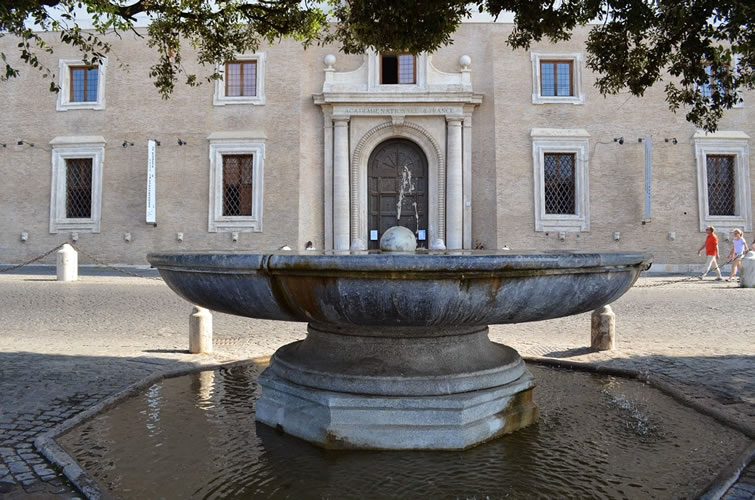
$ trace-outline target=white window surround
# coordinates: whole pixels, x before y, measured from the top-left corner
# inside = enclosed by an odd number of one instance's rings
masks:
[[[73,66],[86,66],[86,63],[80,59],[63,59],[59,60],[59,83],[60,89],[58,93],[57,103],[56,107],[57,111],[80,110],[105,110],[105,86],[107,63],[107,58],[103,58],[96,66],[98,67],[98,76],[97,97],[97,101],[79,102],[71,102],[70,98],[71,92],[71,73],[70,68]]]
[[[589,133],[583,129],[555,129],[533,128],[530,134],[532,142],[534,189],[535,231],[561,231],[584,232],[589,231],[589,185],[588,181],[589,143]],[[545,153],[575,153],[575,215],[545,213],[544,178],[544,157]]]
[[[211,134],[208,138],[209,144],[210,173],[209,194],[209,217],[208,232],[261,232],[262,228],[265,143],[265,138],[264,134],[252,132],[226,132]],[[253,155],[252,191],[252,216],[223,216],[223,155],[236,155],[249,154]]]
[[[239,104],[254,105],[265,105],[265,64],[266,56],[264,52],[256,52],[258,53],[239,55],[232,60],[241,62],[250,61],[256,61],[256,96],[225,96],[226,85],[225,78],[225,65],[218,67],[217,71],[223,76],[220,79],[216,80],[214,89],[213,104],[219,106]]]
[[[74,136],[72,137],[56,137],[49,143],[52,147],[52,172],[49,233],[56,233],[72,231],[80,232],[100,233],[103,165],[104,159],[105,139],[100,136]],[[87,219],[74,219],[66,217],[66,159],[92,158],[92,188],[91,217]]]
[[[428,83],[428,58],[427,53],[420,53],[415,56],[416,83],[410,84],[381,84],[380,65],[380,53],[368,49],[367,54],[368,88],[369,91],[389,92],[398,92],[415,91],[423,89],[427,89]]]
[[[582,83],[582,65],[583,57],[582,53],[545,53],[531,52],[532,74],[532,104],[550,104],[555,103],[578,104],[580,105],[585,103],[585,98]],[[541,96],[541,61],[549,61],[551,60],[567,61],[572,62],[572,72],[573,96]]]
[[[697,168],[699,219],[700,231],[704,232],[705,228],[711,225],[726,232],[738,227],[746,232],[753,231],[752,216],[752,203],[750,187],[749,144],[749,136],[743,132],[737,131],[718,131],[712,134],[698,131],[693,135]],[[707,179],[707,155],[730,155],[735,157],[735,216],[713,216],[709,214]]]

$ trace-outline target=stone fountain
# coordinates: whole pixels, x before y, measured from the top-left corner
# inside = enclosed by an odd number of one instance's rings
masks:
[[[515,349],[488,340],[488,325],[543,320],[590,311],[617,299],[628,290],[652,259],[645,253],[602,253],[538,252],[532,253],[452,251],[414,251],[413,234],[404,228],[391,228],[380,252],[357,251],[254,254],[248,253],[152,253],[147,258],[174,291],[193,304],[221,312],[255,318],[308,322],[307,338],[279,348],[259,380],[263,395],[256,405],[256,419],[263,423],[326,448],[393,449],[464,449],[527,426],[539,418],[532,396],[535,381]],[[392,237],[404,230],[411,236],[411,246],[388,244]]]

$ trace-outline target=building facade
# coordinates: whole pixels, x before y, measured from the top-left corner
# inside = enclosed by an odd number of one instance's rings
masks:
[[[755,131],[752,93],[743,92],[743,103],[725,114],[715,134],[705,134],[668,109],[661,84],[639,98],[627,94],[604,97],[594,88],[595,76],[585,67],[585,30],[578,30],[569,42],[536,44],[528,51],[513,51],[504,43],[513,26],[499,23],[464,23],[455,36],[455,43],[432,54],[339,54],[336,47],[302,47],[287,40],[225,63],[222,79],[193,88],[179,84],[170,99],[163,101],[147,75],[157,56],[136,36],[113,39],[109,58],[97,67],[86,66],[73,49],[56,45],[54,34],[44,34],[57,49],[45,62],[58,70],[61,93],[49,93],[49,81],[31,69],[1,86],[7,102],[0,117],[0,163],[5,176],[0,186],[0,265],[24,262],[68,240],[85,252],[80,262],[144,265],[150,251],[304,249],[308,242],[318,249],[373,249],[383,231],[396,223],[413,229],[422,247],[592,251],[640,250],[655,254],[655,270],[688,271],[703,264],[697,256],[707,224],[718,228],[722,255],[729,251],[730,231],[737,226],[752,241],[753,187],[748,148]],[[14,41],[0,38],[4,53],[13,54]],[[209,74],[185,57],[188,72]]]

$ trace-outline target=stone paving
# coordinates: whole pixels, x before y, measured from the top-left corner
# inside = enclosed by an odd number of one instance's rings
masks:
[[[28,267],[11,274],[0,274],[0,451],[0,498],[79,498],[83,497],[33,445],[36,438],[146,377],[182,367],[194,367],[197,362],[228,361],[272,354],[278,346],[304,337],[304,324],[252,320],[214,313],[215,352],[213,356],[188,354],[188,323],[191,306],[177,296],[160,280],[92,272],[72,283],[56,282],[53,267]],[[703,281],[683,276],[653,276],[641,278],[635,287],[611,306],[616,314],[617,350],[609,352],[590,352],[590,314],[532,323],[491,327],[491,339],[514,346],[524,357],[569,363],[587,363],[610,369],[629,369],[646,373],[752,433],[755,426],[755,289],[741,289],[733,282]],[[755,466],[750,465],[724,498],[738,500],[755,498]]]

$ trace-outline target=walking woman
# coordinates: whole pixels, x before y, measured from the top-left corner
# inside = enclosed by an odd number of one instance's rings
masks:
[[[735,277],[739,269],[741,269],[741,257],[749,250],[745,238],[743,237],[743,233],[740,229],[736,228],[733,232],[732,248],[728,258],[731,262],[731,271],[727,281],[728,281]]]

